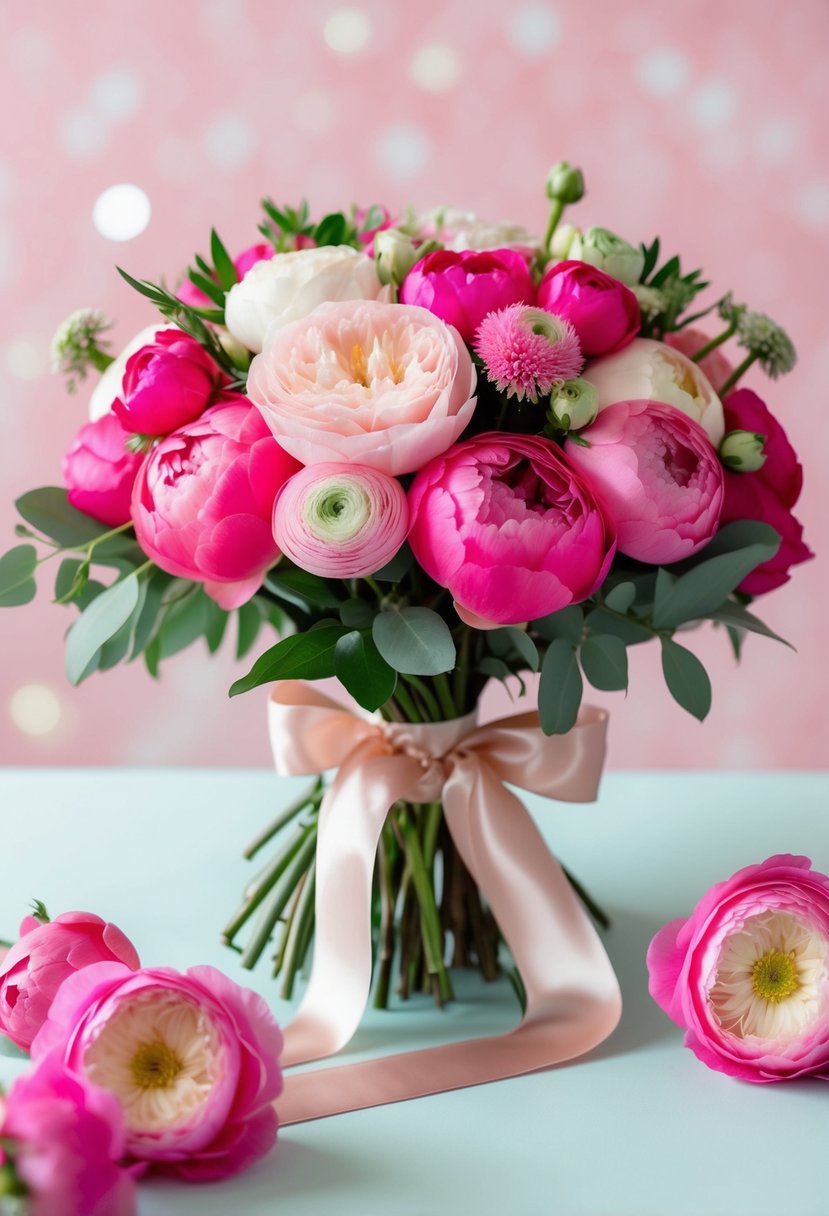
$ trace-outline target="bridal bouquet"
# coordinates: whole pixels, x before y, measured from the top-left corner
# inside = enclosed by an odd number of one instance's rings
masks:
[[[257,655],[230,695],[274,683],[275,728],[299,681],[338,680],[358,708],[352,746],[382,750],[390,730],[412,763],[432,764],[424,725],[462,723],[452,747],[469,733],[483,686],[495,679],[520,698],[527,672],[539,672],[536,721],[545,735],[568,738],[580,721],[583,680],[604,691],[628,686],[627,647],[656,640],[669,693],[698,720],[707,715],[712,691],[703,665],[677,635],[706,620],[721,628],[738,655],[746,632],[775,636],[753,611],[752,600],[787,581],[791,567],[811,556],[792,511],[801,487],[801,467],[778,419],[742,378],[754,363],[772,380],[793,367],[795,350],[780,326],[725,293],[703,305],[703,275],[662,254],[659,240],[631,244],[604,228],[563,224],[563,210],[583,195],[582,173],[562,162],[547,177],[549,216],[543,236],[448,209],[393,217],[380,206],[311,217],[309,210],[264,202],[260,242],[233,256],[213,231],[208,256],[198,256],[175,289],[120,273],[161,315],[114,357],[108,350],[106,318],[94,310],[73,313],[55,338],[54,359],[74,390],[92,369],[100,373],[81,429],[63,460],[64,487],[37,488],[18,499],[20,543],[0,560],[0,604],[26,604],[53,560],[54,599],[75,612],[65,643],[70,682],[140,657],[155,676],[165,659],[201,638],[216,652],[233,618],[237,656]],[[498,971],[499,927],[444,816],[441,781],[408,782],[382,816],[370,876],[376,1003],[385,1005],[396,970],[398,989],[451,997],[449,965],[477,965],[488,978]],[[248,855],[274,847],[225,933],[249,967],[270,946],[287,995],[310,949],[320,874],[316,846],[324,784],[321,779],[254,842]],[[282,771],[320,771],[344,759],[292,736]]]

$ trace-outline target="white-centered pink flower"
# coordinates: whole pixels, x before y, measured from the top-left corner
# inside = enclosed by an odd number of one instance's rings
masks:
[[[323,577],[342,578],[360,577],[372,574],[388,563],[403,543],[408,532],[409,514],[406,495],[399,481],[376,469],[364,466],[324,463],[306,467],[286,482],[275,502],[273,527],[276,543],[285,555],[305,570]]]
[[[575,329],[568,321],[540,308],[519,304],[514,304],[487,315],[478,328],[473,346],[485,365],[488,379],[509,397],[536,402],[539,396],[549,395],[555,383],[579,377],[584,361]]]
[[[468,351],[458,333],[425,308],[368,301],[349,301],[322,305],[310,315],[273,333],[250,369],[246,390],[284,449],[305,465],[322,462],[359,463],[393,475],[411,473],[452,445],[469,423],[475,407],[476,372]]]

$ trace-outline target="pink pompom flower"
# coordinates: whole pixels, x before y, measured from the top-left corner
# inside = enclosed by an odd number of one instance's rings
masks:
[[[364,466],[324,463],[305,467],[285,483],[275,502],[273,526],[276,543],[287,557],[305,570],[321,576],[342,579],[373,574],[391,560],[407,537],[409,512],[406,495],[399,481],[376,469]]]
[[[657,564],[676,562],[694,553],[709,541],[717,529],[723,504],[723,470],[716,453],[702,427],[675,407],[654,401],[622,401],[601,410],[595,422],[576,439],[567,438],[565,452],[600,498],[616,528],[619,552],[641,561]]]
[[[25,1191],[25,1216],[136,1216],[135,1180],[130,1172],[118,1165],[124,1151],[124,1121],[120,1104],[115,1097],[68,1069],[56,1055],[45,1056],[35,1069],[15,1081],[6,1100],[0,1098],[0,1136],[7,1144],[6,1150],[0,1147],[0,1167],[5,1150],[15,1179]]]
[[[68,502],[77,509],[111,527],[117,527],[129,521],[132,488],[143,457],[125,447],[129,436],[116,416],[110,413],[82,426],[63,459],[62,465],[64,481],[68,489]]]
[[[349,300],[317,306],[311,314],[271,333],[262,353],[252,361],[246,389],[284,449],[304,464],[345,462],[370,466],[393,476],[412,472],[454,443],[469,422],[475,407],[476,372],[471,357],[456,331],[423,308],[364,300]]]
[[[578,377],[584,364],[575,330],[570,323],[542,309],[519,304],[515,304],[485,316],[477,331],[473,347],[484,363],[488,379],[494,382],[498,391],[522,401],[525,396],[532,402],[550,394],[555,383]]]
[[[633,340],[640,328],[640,313],[638,303],[632,291],[618,280],[585,262],[572,260],[554,263],[546,272],[538,288],[538,302],[541,307],[569,321],[577,332],[582,352],[588,358],[619,350]]]
[[[132,972],[121,964],[100,963],[65,980],[32,1047],[33,1060],[55,1051],[67,1066],[117,1097],[124,1109],[127,1153],[134,1159],[151,1163],[158,1170],[192,1180],[218,1179],[239,1172],[266,1154],[275,1142],[278,1121],[273,1103],[283,1087],[278,1061],[282,1046],[282,1035],[263,997],[239,986],[211,966],[194,967],[182,974],[169,969],[148,969]]]
[[[443,249],[428,254],[414,265],[404,280],[400,292],[401,303],[425,308],[456,328],[466,342],[471,343],[480,324],[487,314],[516,303],[536,304],[536,292],[526,258],[514,249],[499,249],[488,251],[452,251]]]
[[[220,370],[199,342],[183,332],[174,329],[157,332],[154,341],[135,352],[127,361],[119,396],[112,402],[112,409],[126,430],[135,433],[154,436],[166,434],[198,417],[208,407],[221,378]]]
[[[417,561],[436,582],[450,590],[464,619],[509,624],[536,619],[587,598],[604,579],[615,551],[613,528],[585,478],[567,462],[556,445],[540,437],[488,433],[464,441],[431,462],[416,476],[408,494],[411,518],[409,541]]]
[[[689,917],[674,920],[661,929],[650,944],[647,957],[650,993],[663,1010],[686,1031],[685,1044],[709,1067],[749,1082],[773,1082],[812,1074],[829,1081],[829,876],[814,871],[809,858],[778,854],[757,865],[749,866],[708,890]]]
[[[57,991],[64,979],[80,969],[104,961],[122,963],[134,971],[141,965],[136,950],[120,929],[93,914],[84,912],[67,912],[46,923],[30,915],[21,922],[19,939],[0,961],[0,1031],[22,1049],[28,1051],[46,1016]]]
[[[259,414],[246,398],[236,398],[210,408],[201,418],[166,437],[152,450],[139,471],[132,496],[132,517],[140,546],[161,569],[179,577],[204,582],[206,592],[228,611],[250,600],[261,585],[265,572],[279,557],[271,526],[274,499],[282,485],[300,466],[278,445]]]

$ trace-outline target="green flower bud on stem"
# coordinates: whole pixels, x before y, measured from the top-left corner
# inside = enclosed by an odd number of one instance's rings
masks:
[[[598,411],[598,393],[593,384],[586,380],[579,378],[563,382],[553,391],[547,411],[548,422],[555,432],[581,430],[594,421]]]
[[[644,269],[645,257],[642,249],[634,247],[622,238],[605,228],[593,226],[582,235],[576,237],[571,243],[568,256],[595,266],[609,275],[630,286],[638,283]]]
[[[764,448],[766,436],[761,434],[744,430],[736,430],[727,433],[719,445],[719,454],[722,462],[727,468],[741,472],[755,472],[762,467],[766,459]]]
[[[410,236],[398,229],[391,228],[377,232],[374,238],[374,254],[378,276],[383,284],[399,287],[414,264],[429,252],[440,247],[436,242],[429,242],[417,246]]]
[[[579,201],[583,196],[585,188],[581,170],[573,167],[567,162],[558,162],[549,172],[546,184],[546,194],[551,203],[551,209],[542,249],[546,255],[551,249],[551,242],[566,205]]]

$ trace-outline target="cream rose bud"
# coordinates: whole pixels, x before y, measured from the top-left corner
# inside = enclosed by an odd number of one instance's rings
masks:
[[[598,391],[598,411],[618,402],[640,400],[657,401],[674,406],[699,423],[705,429],[714,447],[718,446],[725,432],[723,408],[719,398],[698,365],[672,347],[656,340],[637,338],[622,350],[590,362],[585,375]]]
[[[91,394],[89,402],[89,420],[94,421],[111,412],[113,401],[121,394],[124,375],[128,360],[143,347],[153,343],[158,333],[179,329],[173,324],[161,323],[143,328],[123,349],[111,364],[105,369]]]
[[[576,233],[571,242],[566,256],[570,259],[580,260],[588,263],[630,286],[638,283],[644,267],[644,254],[641,248],[635,248],[626,241],[605,228],[593,226],[583,233]]]
[[[372,258],[349,246],[323,246],[278,254],[271,259],[258,262],[249,270],[240,283],[234,285],[226,296],[225,323],[232,336],[249,350],[257,353],[262,350],[267,333],[306,316],[322,303],[343,300],[377,299],[383,289]]]
[[[423,254],[419,252],[412,238],[398,229],[390,228],[377,232],[374,238],[373,245],[377,271],[380,281],[385,285],[391,283],[399,286],[414,264]]]

